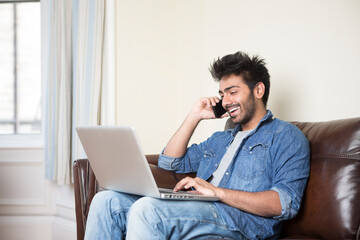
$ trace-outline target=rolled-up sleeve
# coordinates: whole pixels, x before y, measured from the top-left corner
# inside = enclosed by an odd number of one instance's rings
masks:
[[[274,162],[274,183],[271,189],[279,194],[282,211],[280,216],[273,217],[276,219],[281,220],[291,219],[296,216],[300,208],[304,191],[308,180],[310,169],[310,149],[308,140],[306,138],[298,128],[292,125],[289,126],[281,132],[277,137],[277,140],[282,144],[277,144],[278,148],[273,150],[276,151]]]
[[[170,157],[163,154],[164,150],[163,150],[159,157],[158,162],[158,166],[161,168],[168,170],[174,171],[178,170],[179,167],[182,159],[181,157],[179,158]]]
[[[281,209],[281,215],[273,217],[276,219],[281,220],[283,220],[290,219],[296,216],[297,213],[299,208],[295,206],[295,208],[293,208],[292,203],[292,199],[288,194],[288,193],[277,187],[274,187],[270,189],[280,194],[279,195],[282,211]]]
[[[164,149],[160,155],[159,158],[158,162],[158,166],[164,169],[174,171],[178,173],[184,173],[197,172],[198,170],[199,164],[201,160],[201,152],[199,149],[201,148],[201,144],[192,144],[187,150],[184,156],[175,158],[170,156],[164,155]]]
[[[193,173],[205,170],[203,169],[199,169],[200,165],[204,163],[204,160],[208,164],[210,154],[213,158],[215,152],[222,156],[225,150],[224,149],[233,138],[232,131],[228,130],[229,131],[222,131],[213,133],[211,137],[202,142],[198,144],[193,144],[189,147],[188,147],[184,156],[178,157],[173,157],[164,155],[165,147],[159,157],[158,162],[158,166],[164,169],[174,171],[178,173]]]

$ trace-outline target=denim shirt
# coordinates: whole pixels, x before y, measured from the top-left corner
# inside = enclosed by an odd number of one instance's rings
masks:
[[[297,214],[310,171],[310,149],[308,141],[301,131],[295,126],[287,122],[274,118],[269,109],[266,115],[252,132],[243,140],[234,156],[233,160],[219,183],[219,187],[250,192],[273,190],[279,194],[282,210],[281,215],[272,218],[262,217],[245,212],[221,202],[214,203],[225,221],[232,230],[240,231],[247,238],[254,239],[277,238],[281,232],[282,220],[293,218]],[[236,128],[226,131],[216,132],[204,142],[190,146],[184,156],[178,158],[174,158],[160,154],[158,167],[182,173],[197,172],[197,177],[207,180],[211,177],[238,131],[242,131],[239,124]]]

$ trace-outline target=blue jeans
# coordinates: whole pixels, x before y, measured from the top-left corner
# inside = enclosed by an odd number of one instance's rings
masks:
[[[112,191],[103,191],[95,195],[91,204],[86,227],[85,239],[126,239],[145,239],[195,239],[220,238],[240,239],[244,238],[240,232],[231,231],[223,219],[219,214],[214,204],[210,202],[194,201],[186,201],[164,200],[148,197],[143,197]]]

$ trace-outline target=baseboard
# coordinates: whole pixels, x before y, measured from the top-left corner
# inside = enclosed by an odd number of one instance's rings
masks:
[[[76,240],[76,223],[75,221],[59,217],[47,216],[0,216],[0,239],[23,240],[23,239],[32,240],[61,240],[65,239],[70,240]]]
[[[55,217],[49,216],[0,216],[0,239],[23,240],[23,239],[32,240],[46,240],[51,239],[52,233],[52,225]]]
[[[75,221],[59,217],[55,217],[53,222],[52,231],[52,240],[61,240],[65,239],[70,240],[76,240],[76,223]]]

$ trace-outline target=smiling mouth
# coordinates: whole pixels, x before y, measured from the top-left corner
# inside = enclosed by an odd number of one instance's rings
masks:
[[[229,109],[230,108],[227,109],[230,116],[231,117],[235,117],[236,116],[239,109],[240,109],[239,105],[238,107],[236,107]]]
[[[232,113],[239,109],[241,107],[235,107],[237,108],[230,109],[229,112]]]

